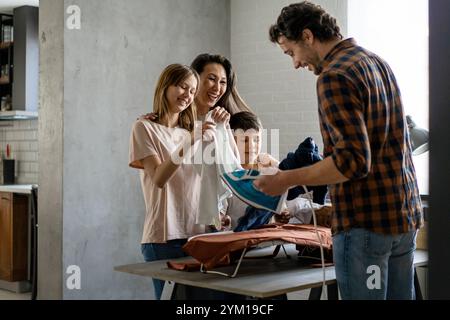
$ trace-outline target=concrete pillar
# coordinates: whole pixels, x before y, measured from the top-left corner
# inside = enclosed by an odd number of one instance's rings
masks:
[[[62,299],[62,250],[63,234],[62,230],[63,222],[63,142],[64,80],[64,2],[57,0],[41,0],[39,15],[40,69],[39,124],[38,129],[39,151],[39,174],[38,179],[39,185],[38,198],[39,227],[38,236],[38,299]]]

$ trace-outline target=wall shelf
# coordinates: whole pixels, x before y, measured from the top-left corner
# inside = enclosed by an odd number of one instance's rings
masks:
[[[37,119],[38,117],[38,112],[28,111],[3,111],[5,112],[0,112],[0,121],[19,120],[30,120]]]
[[[5,77],[0,77],[0,85],[5,85],[10,84],[10,80],[9,77],[3,76]]]
[[[6,49],[10,48],[13,44],[13,42],[0,42],[0,50]]]

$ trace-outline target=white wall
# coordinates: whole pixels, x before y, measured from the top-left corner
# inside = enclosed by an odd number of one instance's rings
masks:
[[[229,3],[221,0],[139,0],[125,1],[119,0],[101,1],[80,0],[64,2],[66,6],[73,3],[79,4],[82,14],[82,26],[80,31],[65,29],[64,38],[64,210],[64,266],[77,265],[82,268],[82,291],[64,289],[64,297],[68,299],[88,298],[93,299],[150,298],[153,294],[151,280],[112,271],[114,266],[144,261],[140,249],[145,209],[138,171],[128,167],[129,138],[132,125],[139,115],[151,111],[154,91],[157,79],[165,66],[175,62],[189,64],[197,54],[205,52],[219,52],[229,55]]]
[[[269,41],[268,32],[270,25],[275,23],[282,8],[293,2],[286,0],[231,0],[231,59],[238,75],[239,91],[250,106],[260,117],[266,129],[280,129],[280,140],[279,157],[283,157],[290,151],[294,150],[307,136],[312,136],[321,149],[323,145],[320,131],[317,107],[316,78],[311,72],[303,70],[295,70],[289,57],[283,54],[280,49]],[[347,26],[347,0],[323,0],[314,2],[321,5],[337,19],[345,38]],[[267,150],[271,152],[271,146]]]

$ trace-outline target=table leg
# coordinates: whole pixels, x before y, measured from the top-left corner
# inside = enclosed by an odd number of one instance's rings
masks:
[[[319,287],[311,288],[310,294],[309,296],[309,300],[320,300],[322,292],[322,286]]]
[[[328,300],[339,300],[338,290],[338,286],[337,283],[335,283],[327,285],[327,290]]]
[[[420,286],[419,279],[418,281],[417,271],[415,267],[414,269],[414,283],[416,300],[423,300],[422,292]]]
[[[172,281],[165,281],[161,297],[161,300],[171,300],[173,296],[176,283]]]

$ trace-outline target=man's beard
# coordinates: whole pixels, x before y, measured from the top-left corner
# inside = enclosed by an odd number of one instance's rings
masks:
[[[315,75],[318,76],[322,73],[323,69],[320,65],[316,65],[314,69],[315,69],[314,72]]]

